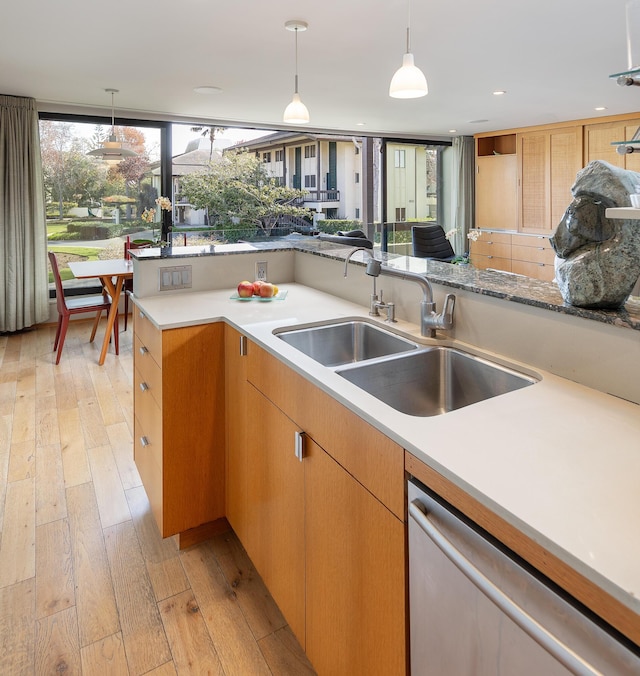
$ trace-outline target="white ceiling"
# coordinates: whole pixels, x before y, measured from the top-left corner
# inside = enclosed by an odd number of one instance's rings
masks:
[[[627,68],[625,0],[412,0],[412,50],[430,85],[427,98],[400,100],[388,98],[388,84],[404,53],[407,18],[407,0],[274,0],[173,0],[112,0],[102,3],[83,0],[12,0],[5,3],[0,29],[0,93],[34,97],[42,110],[110,108],[110,98],[104,88],[116,88],[116,117],[142,112],[169,119],[284,128],[282,113],[294,90],[294,34],[284,29],[285,20],[307,20],[310,29],[299,35],[300,93],[312,116],[309,128],[418,136],[464,134],[640,111],[640,87],[619,87],[608,76]],[[204,85],[221,86],[222,93],[204,96],[194,93],[192,88]],[[507,90],[504,96],[492,96],[493,90]]]

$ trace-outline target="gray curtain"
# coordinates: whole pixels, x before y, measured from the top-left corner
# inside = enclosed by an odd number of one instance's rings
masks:
[[[469,243],[467,235],[474,224],[475,205],[474,172],[475,160],[474,156],[475,150],[473,137],[462,136],[453,138],[453,151],[454,155],[453,166],[453,196],[454,210],[453,227],[458,230],[452,243],[456,252],[461,254],[469,251]]]
[[[43,177],[40,150],[38,116],[34,99],[0,95],[0,332],[11,332],[32,326],[49,319],[49,307],[46,223]]]

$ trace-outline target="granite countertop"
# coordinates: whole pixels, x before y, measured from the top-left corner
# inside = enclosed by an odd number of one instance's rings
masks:
[[[565,303],[556,284],[506,272],[477,269],[471,266],[453,265],[436,261],[376,252],[376,256],[381,257],[385,264],[398,269],[427,274],[430,280],[437,284],[540,308],[626,328],[640,330],[640,297],[630,297],[622,308],[615,310],[603,310],[579,308]],[[271,241],[221,245],[151,248],[131,251],[131,255],[140,260],[177,259],[194,257],[252,253],[268,251],[297,250],[316,255],[344,260],[352,248],[308,237],[301,236],[297,238]]]
[[[288,291],[286,300],[266,303],[232,301],[233,289],[192,293],[168,298],[155,296],[135,301],[160,329],[225,320],[441,474],[640,616],[640,539],[635,536],[634,515],[640,514],[639,458],[640,418],[636,405],[523,364],[512,364],[526,372],[534,372],[541,378],[537,384],[442,415],[429,418],[414,417],[396,411],[282,341],[273,334],[275,328],[344,317],[367,316],[367,308],[299,284],[285,284],[280,287]],[[456,270],[450,285],[471,284],[476,270]],[[418,326],[399,321],[397,329],[421,342]],[[429,276],[435,281],[438,273],[429,263]],[[472,438],[460,430],[473,430]],[[474,347],[451,343],[474,351]],[[492,279],[484,273],[482,282]],[[500,355],[487,355],[500,361]],[[511,292],[518,293],[517,283]]]

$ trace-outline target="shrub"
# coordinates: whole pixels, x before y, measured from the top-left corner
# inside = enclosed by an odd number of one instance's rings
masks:
[[[357,229],[362,229],[363,226],[362,221],[358,220],[339,219],[332,219],[328,220],[319,220],[317,223],[317,229],[326,234],[334,234],[340,231],[349,231]]]

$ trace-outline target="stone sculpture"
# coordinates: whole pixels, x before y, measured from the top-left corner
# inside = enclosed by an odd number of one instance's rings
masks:
[[[565,303],[580,307],[610,309],[619,308],[625,303],[640,275],[640,220],[627,220],[609,219],[604,215],[607,207],[630,207],[629,194],[640,193],[640,173],[622,169],[603,161],[593,161],[578,173],[571,191],[574,197],[550,241],[556,253],[556,280]]]

